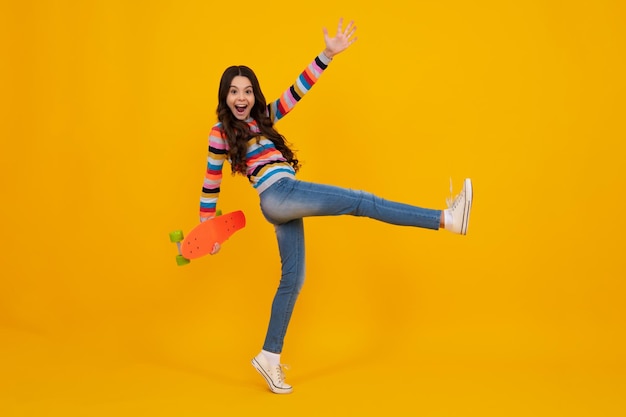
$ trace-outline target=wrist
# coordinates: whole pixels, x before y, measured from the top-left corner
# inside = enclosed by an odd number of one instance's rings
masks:
[[[328,50],[329,49],[324,49],[322,52],[325,56],[327,58],[330,60],[332,60],[335,54]]]

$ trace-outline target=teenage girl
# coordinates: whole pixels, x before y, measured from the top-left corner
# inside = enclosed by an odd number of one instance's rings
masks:
[[[290,87],[277,100],[267,103],[255,73],[247,66],[231,66],[224,71],[219,85],[217,115],[219,121],[210,132],[206,173],[202,190],[200,209],[201,222],[215,216],[224,162],[228,160],[233,173],[245,175],[258,194],[263,215],[275,227],[282,267],[281,279],[271,307],[271,314],[264,344],[260,353],[252,360],[252,364],[265,379],[272,393],[289,394],[293,389],[285,381],[280,359],[284,339],[294,306],[304,281],[305,271],[304,217],[344,215],[361,216],[396,225],[417,227],[437,230],[441,228],[459,234],[467,234],[472,199],[472,184],[470,179],[466,179],[462,190],[449,204],[446,210],[428,209],[386,200],[366,192],[300,181],[295,178],[300,165],[298,160],[285,139],[274,127],[275,123],[287,115],[317,81],[336,55],[344,51],[356,41],[356,27],[352,21],[344,28],[340,18],[336,35],[332,37],[323,29],[325,48],[304,70]],[[217,244],[212,253],[217,253],[220,248]]]

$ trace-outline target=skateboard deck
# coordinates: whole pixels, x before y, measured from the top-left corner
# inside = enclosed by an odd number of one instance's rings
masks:
[[[198,225],[191,230],[185,238],[180,230],[170,233],[170,241],[177,244],[179,254],[176,258],[178,265],[183,265],[187,264],[192,260],[206,255],[211,253],[216,243],[222,244],[236,232],[245,227],[246,221],[243,211],[235,211],[222,215],[218,213],[217,216],[203,222]]]

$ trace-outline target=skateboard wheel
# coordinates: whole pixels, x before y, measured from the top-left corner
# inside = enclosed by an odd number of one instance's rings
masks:
[[[182,241],[184,238],[182,230],[175,230],[177,231],[170,232],[169,236],[172,243],[176,243]]]
[[[176,262],[178,266],[182,266],[186,265],[190,263],[190,261],[191,260],[187,259],[181,255],[177,255],[176,258]]]

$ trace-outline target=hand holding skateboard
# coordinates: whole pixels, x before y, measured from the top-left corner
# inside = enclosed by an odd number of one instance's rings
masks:
[[[190,260],[209,254],[214,254],[218,252],[223,242],[224,242],[237,231],[245,227],[245,217],[242,211],[236,211],[223,215],[218,211],[217,216],[202,222],[190,231],[186,238],[183,236],[183,232],[179,230],[170,233],[170,241],[177,244],[179,255],[176,256],[176,262],[180,266],[190,263]]]

